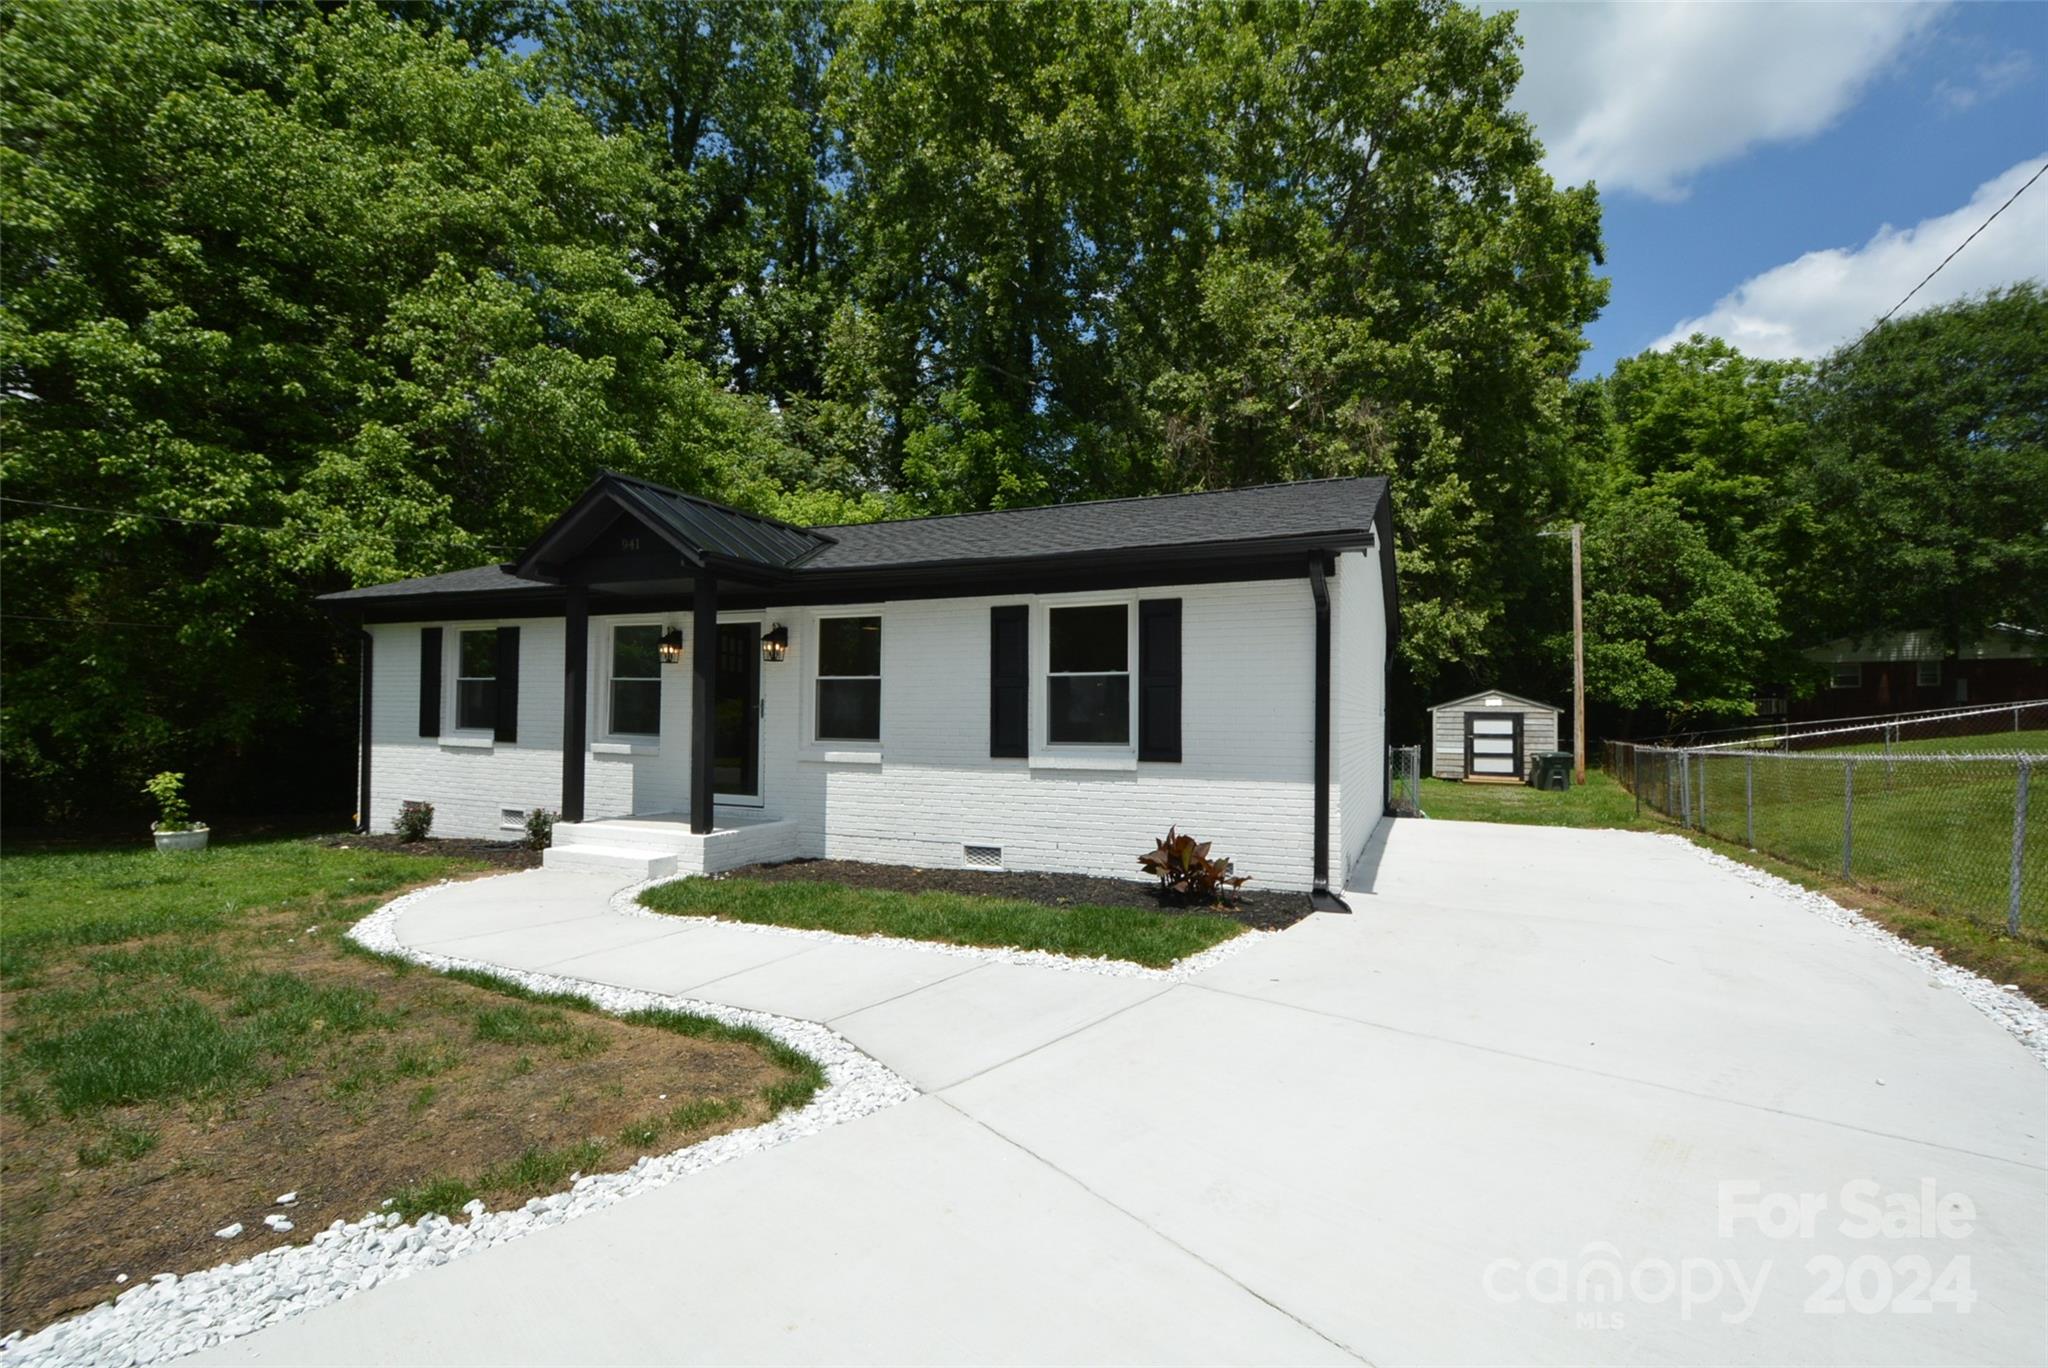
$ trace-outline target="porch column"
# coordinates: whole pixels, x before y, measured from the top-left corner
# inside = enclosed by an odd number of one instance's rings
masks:
[[[566,586],[563,699],[562,756],[563,791],[561,805],[561,821],[582,822],[585,804],[588,626],[588,589],[582,585]]]
[[[690,796],[689,807],[691,831],[695,833],[710,833],[713,828],[714,792],[712,758],[715,721],[715,678],[717,643],[717,587],[714,575],[702,570],[697,574],[692,599],[693,608]]]

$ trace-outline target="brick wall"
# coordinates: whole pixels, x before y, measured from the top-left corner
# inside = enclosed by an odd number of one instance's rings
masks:
[[[1006,868],[1133,876],[1137,856],[1172,823],[1212,841],[1261,887],[1306,888],[1312,874],[1313,605],[1305,580],[1155,588],[1125,593],[898,601],[884,605],[724,615],[786,624],[792,639],[787,660],[762,666],[764,812],[797,820],[807,854],[949,867],[961,864],[963,843],[1000,845]],[[444,736],[418,737],[419,626],[376,625],[372,828],[386,831],[402,799],[435,802],[439,835],[506,837],[501,809],[560,806],[562,622],[522,620],[518,742],[454,736],[452,653],[445,667]],[[1131,748],[1048,748],[1043,743],[1047,608],[1065,603],[1128,602],[1144,597],[1183,599],[1183,762],[1137,763]],[[1381,745],[1384,706],[1377,560],[1357,553],[1342,557],[1336,581],[1334,878],[1355,859],[1383,807]],[[684,627],[687,652],[696,647],[684,612],[663,617],[593,618],[586,817],[684,809],[687,805],[689,662],[663,667],[662,738],[625,748],[601,730],[611,624],[650,620]],[[866,611],[883,616],[882,738],[878,748],[810,743],[816,618]],[[1022,601],[1032,606],[1032,757],[994,760],[988,756],[989,607]],[[459,628],[498,624],[446,622],[444,650],[453,653]]]

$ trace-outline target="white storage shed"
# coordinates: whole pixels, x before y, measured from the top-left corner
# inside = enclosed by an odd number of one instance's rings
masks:
[[[1432,773],[1435,778],[1452,780],[1517,781],[1527,777],[1530,757],[1538,752],[1559,749],[1559,710],[1553,706],[1498,690],[1487,690],[1431,707]]]

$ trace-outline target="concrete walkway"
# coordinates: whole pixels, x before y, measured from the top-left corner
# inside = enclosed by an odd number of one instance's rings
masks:
[[[1318,916],[1183,983],[980,962],[897,944],[842,944],[697,921],[658,921],[610,913],[611,879],[551,871],[457,886],[409,911],[399,929],[408,943],[454,955],[825,1021],[926,1091],[920,1099],[303,1317],[205,1355],[211,1363],[959,1362],[1918,1363],[2048,1362],[2048,1075],[2011,1037],[1908,961],[1709,865],[1676,840],[1624,833],[1409,821],[1391,823],[1356,880],[1355,917]],[[1889,1198],[1897,1214],[1888,1234],[1856,1223]]]

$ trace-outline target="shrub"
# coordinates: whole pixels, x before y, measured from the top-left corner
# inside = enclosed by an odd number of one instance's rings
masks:
[[[532,850],[543,851],[551,847],[553,829],[559,814],[544,808],[536,808],[529,811],[525,819],[526,845]]]
[[[1248,876],[1236,876],[1230,859],[1210,857],[1211,842],[1198,842],[1170,827],[1169,832],[1153,851],[1138,858],[1141,868],[1157,877],[1162,892],[1179,900],[1215,904],[1234,901],[1237,889],[1250,880]]]
[[[164,771],[155,775],[143,785],[142,791],[157,801],[160,811],[160,818],[154,825],[155,830],[170,832],[190,830],[195,826],[182,793],[183,772]]]
[[[393,830],[404,843],[413,843],[424,841],[430,833],[434,815],[434,809],[431,803],[410,800],[402,803],[398,814],[393,823]]]

